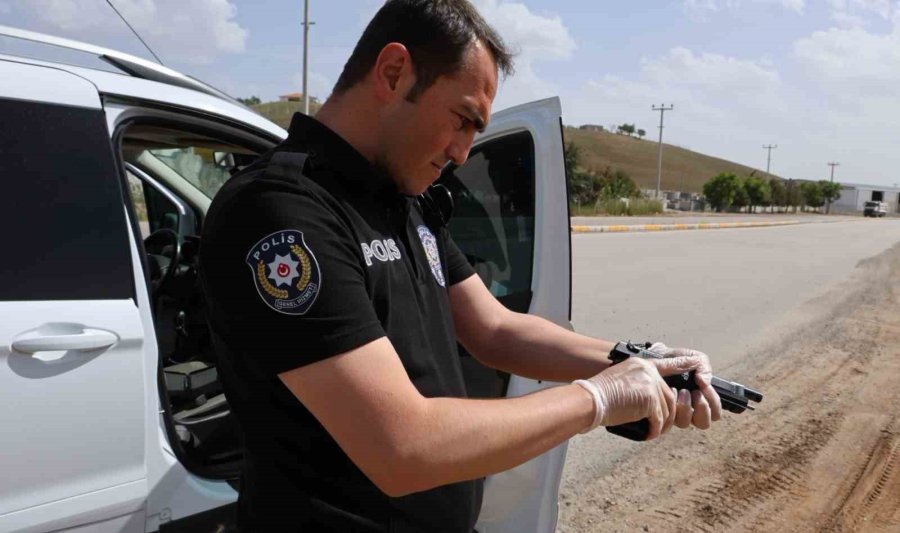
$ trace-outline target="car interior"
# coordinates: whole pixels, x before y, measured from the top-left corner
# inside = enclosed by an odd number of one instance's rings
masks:
[[[216,362],[206,324],[206,314],[198,277],[198,256],[202,218],[216,192],[232,175],[254,161],[267,146],[248,146],[211,135],[163,125],[135,123],[127,126],[121,137],[121,157],[127,178],[132,207],[145,250],[146,268],[161,364],[161,399],[168,417],[169,441],[187,468],[206,477],[235,478],[242,457],[240,437],[216,373]]]

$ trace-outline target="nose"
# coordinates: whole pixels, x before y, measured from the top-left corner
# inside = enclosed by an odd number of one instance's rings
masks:
[[[454,137],[448,146],[446,151],[446,155],[450,161],[457,165],[462,165],[467,159],[474,140],[475,133],[464,131]]]

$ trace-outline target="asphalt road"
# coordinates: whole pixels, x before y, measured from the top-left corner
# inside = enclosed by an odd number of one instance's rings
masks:
[[[725,213],[696,213],[669,211],[665,215],[647,216],[615,216],[571,217],[572,225],[600,226],[605,225],[678,224],[734,222],[761,222],[784,221],[798,221],[804,223],[823,223],[862,219],[862,214],[848,215],[825,215],[802,213],[778,214],[759,214],[753,215]]]
[[[858,219],[845,222],[762,228],[657,233],[573,235],[573,324],[579,332],[608,339],[661,340],[670,345],[688,346],[707,351],[717,368],[727,368],[769,329],[791,324],[796,307],[824,292],[828,285],[844,279],[860,260],[878,254],[900,240],[900,220]]]
[[[608,339],[661,340],[670,345],[695,347],[709,354],[716,375],[738,381],[747,377],[755,356],[771,355],[800,326],[818,321],[837,307],[835,295],[839,290],[851,290],[852,275],[859,264],[900,242],[900,220],[858,219],[854,221],[764,228],[653,233],[573,235],[573,321],[576,331]],[[560,493],[562,502],[595,501],[599,496],[586,491],[593,481],[609,474],[641,450],[641,445],[598,431],[571,440]],[[559,532],[575,531],[576,506],[561,505]],[[759,413],[747,413],[739,416],[764,416]]]

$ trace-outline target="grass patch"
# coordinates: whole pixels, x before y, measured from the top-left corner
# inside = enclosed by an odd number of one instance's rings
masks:
[[[661,214],[663,211],[662,205],[657,200],[640,198],[638,199],[631,199],[627,202],[619,199],[601,200],[594,204],[586,205],[571,204],[570,207],[571,216],[592,216],[599,215],[622,216],[644,216],[648,215]]]
[[[663,207],[659,201],[647,199],[634,199],[629,203],[627,215],[634,216],[661,214],[663,211]]]

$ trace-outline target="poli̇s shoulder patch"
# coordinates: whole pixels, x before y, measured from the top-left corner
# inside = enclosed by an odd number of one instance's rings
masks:
[[[438,284],[442,287],[446,287],[436,238],[427,226],[423,225],[418,225],[417,230],[433,274]]]
[[[321,275],[319,266],[312,251],[305,243],[302,232],[295,230],[281,230],[265,237],[252,247],[246,258],[246,262],[250,269],[259,295],[268,306],[278,312],[290,315],[303,315],[309,311],[316,299],[321,287]]]

